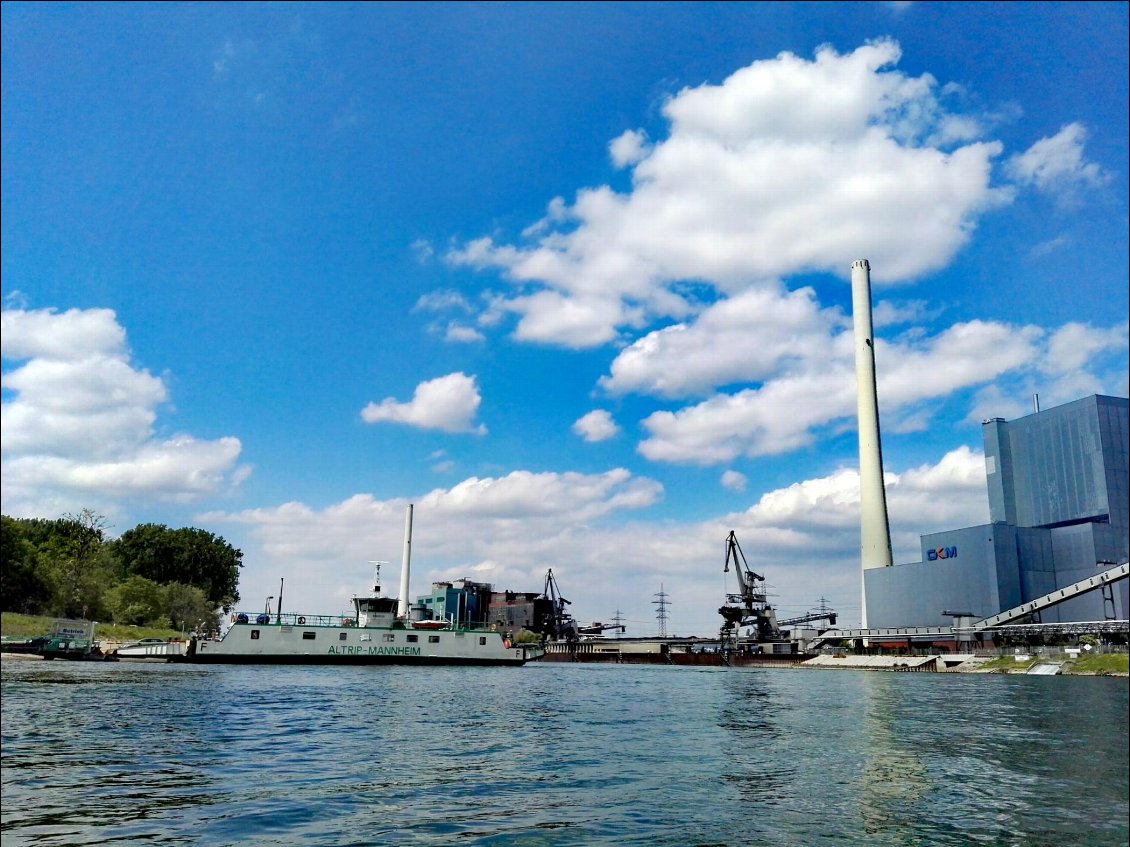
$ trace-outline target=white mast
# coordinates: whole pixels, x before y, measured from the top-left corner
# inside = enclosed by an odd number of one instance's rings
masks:
[[[860,489],[861,540],[861,567],[863,571],[871,568],[888,567],[893,564],[881,451],[872,320],[869,262],[864,259],[854,261],[851,266],[857,391]],[[865,583],[862,597],[862,627],[867,628]]]
[[[402,563],[402,567],[398,605],[398,617],[407,619],[409,607],[409,590],[413,504],[408,504],[407,508]]]

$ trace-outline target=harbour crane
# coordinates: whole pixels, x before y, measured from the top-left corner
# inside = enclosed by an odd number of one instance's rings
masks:
[[[765,577],[750,570],[747,561],[736,537],[736,533],[732,530],[727,538],[724,573],[728,573],[732,561],[739,588],[738,594],[726,594],[727,604],[718,609],[724,621],[720,636],[724,643],[733,643],[736,629],[746,626],[756,627],[755,640],[759,642],[780,641],[782,637],[775,613],[768,602],[765,589],[757,584],[765,582]]]
[[[565,608],[571,603],[562,596],[551,569],[548,569],[546,577],[543,595],[549,606],[549,610],[543,614],[540,622],[542,637],[554,640],[577,641],[579,633],[579,628],[574,618]]]
[[[789,641],[791,628],[801,624],[825,620],[833,627],[836,622],[836,612],[830,608],[822,598],[819,608],[807,614],[779,621],[774,610],[768,602],[765,589],[758,584],[765,582],[765,577],[750,569],[735,533],[731,531],[726,541],[726,552],[724,573],[728,573],[732,561],[739,590],[737,594],[726,594],[727,603],[718,610],[724,621],[719,634],[724,650],[737,649],[737,631],[742,627],[749,626],[754,628],[750,640],[758,644]]]

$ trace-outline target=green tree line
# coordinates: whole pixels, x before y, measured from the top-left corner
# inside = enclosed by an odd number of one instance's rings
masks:
[[[78,515],[67,515],[56,520],[0,517],[0,605],[4,611],[188,630],[218,631],[220,613],[227,614],[239,600],[238,583],[243,554],[222,538],[197,528],[171,529],[162,525],[142,523],[113,540],[107,537],[105,519],[86,509]]]

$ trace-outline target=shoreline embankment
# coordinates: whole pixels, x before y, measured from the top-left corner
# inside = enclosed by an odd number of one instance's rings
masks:
[[[996,675],[1048,675],[1128,678],[1130,673],[1122,671],[1092,671],[1078,668],[1074,657],[1057,654],[1051,656],[969,655],[944,654],[921,656],[891,656],[840,654],[821,654],[801,661],[791,662],[742,662],[731,667],[743,669],[835,670],[846,671],[945,673]],[[530,663],[560,664],[668,664],[680,667],[683,663],[634,661],[616,662],[580,659],[576,661],[543,658]],[[5,661],[44,661],[45,657],[35,653],[2,651],[0,657]],[[111,656],[118,643],[102,642],[100,660]],[[122,659],[121,662],[165,662],[165,659],[150,658],[146,659]],[[80,659],[58,657],[57,661],[68,662]],[[694,667],[702,667],[704,663],[696,663]]]

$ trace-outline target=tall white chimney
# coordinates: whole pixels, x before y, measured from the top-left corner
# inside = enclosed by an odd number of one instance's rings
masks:
[[[409,608],[409,593],[412,523],[413,513],[413,504],[407,506],[400,586],[398,598],[398,617],[407,619]]]
[[[886,503],[879,426],[874,346],[873,337],[869,261],[855,260],[851,265],[858,415],[861,533],[861,570],[893,565],[888,515]],[[862,627],[867,628],[867,609],[864,583],[862,594]]]

